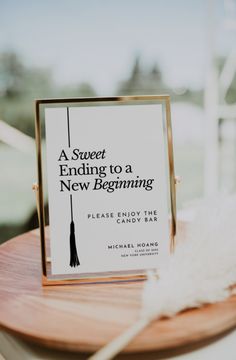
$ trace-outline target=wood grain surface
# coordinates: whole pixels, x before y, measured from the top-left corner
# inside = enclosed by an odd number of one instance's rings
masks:
[[[78,285],[50,286],[42,287],[41,280],[40,247],[39,232],[36,230],[22,235],[7,242],[0,247],[0,324],[2,328],[25,339],[50,347],[72,351],[91,352],[97,350],[122,332],[137,319],[140,307],[140,296],[143,284],[139,282],[129,283]],[[236,325],[236,295],[226,301],[213,305],[206,306],[200,309],[188,310],[171,319],[163,319],[152,323],[135,339],[129,345],[123,352],[137,352],[152,351],[177,348],[183,346],[196,343],[218,335]]]

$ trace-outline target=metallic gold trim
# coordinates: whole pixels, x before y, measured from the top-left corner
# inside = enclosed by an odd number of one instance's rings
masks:
[[[170,252],[173,253],[175,248],[176,223],[176,197],[175,178],[174,165],[173,144],[172,132],[171,121],[170,98],[170,97],[169,96],[166,100],[166,111],[167,133],[168,150],[169,162],[169,168],[170,186],[171,206],[172,222],[170,238]]]
[[[35,116],[36,144],[37,158],[38,180],[38,198],[39,204],[38,208],[39,214],[39,223],[41,242],[41,250],[42,268],[42,272],[44,276],[47,276],[46,259],[46,254],[45,231],[45,220],[44,209],[43,186],[43,181],[42,164],[41,141],[41,134],[40,111],[40,103],[36,100],[35,107]]]
[[[147,279],[147,275],[129,275],[121,276],[119,275],[115,276],[111,276],[91,278],[75,278],[71,279],[67,278],[63,279],[50,279],[46,276],[42,274],[42,285],[44,286],[59,285],[80,284],[92,284],[103,283],[124,282],[137,282],[142,281]]]
[[[38,221],[40,220],[39,213],[39,197],[38,193],[39,187],[37,183],[35,183],[32,185],[32,189],[35,193],[36,201],[36,205],[37,211]]]
[[[37,191],[38,195],[38,206],[39,222],[41,242],[42,274],[42,285],[54,285],[80,283],[88,283],[130,281],[138,281],[143,280],[146,278],[145,274],[121,275],[117,274],[116,276],[112,275],[106,277],[84,278],[72,278],[56,279],[57,276],[51,275],[50,279],[47,272],[47,259],[49,259],[46,249],[45,228],[44,200],[43,193],[43,176],[42,163],[41,140],[41,136],[40,105],[65,104],[81,104],[98,103],[100,104],[112,102],[123,103],[130,103],[134,101],[156,101],[165,103],[165,108],[166,116],[165,116],[167,132],[167,141],[169,165],[169,186],[170,192],[171,214],[170,243],[170,252],[173,252],[175,247],[176,223],[176,196],[174,166],[173,145],[171,123],[170,98],[169,95],[139,95],[135,96],[100,97],[81,98],[51,99],[41,99],[35,100],[35,122],[36,142],[37,158],[38,180],[38,187]]]

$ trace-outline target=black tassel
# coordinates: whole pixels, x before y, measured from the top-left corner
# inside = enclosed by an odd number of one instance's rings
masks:
[[[72,195],[70,195],[71,214],[70,232],[70,266],[73,267],[79,266],[80,264],[77,252],[75,234],[75,227],[73,219],[73,210],[72,199]]]

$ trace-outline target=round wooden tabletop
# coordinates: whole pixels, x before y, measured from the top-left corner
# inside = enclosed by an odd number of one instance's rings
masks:
[[[12,333],[36,343],[55,348],[74,351],[91,352],[96,351],[121,333],[138,318],[140,306],[140,296],[142,289],[142,283],[125,283],[53,286],[42,287],[41,282],[40,245],[39,231],[35,230],[22,235],[4,243],[0,248],[0,264],[1,268],[0,277],[0,324],[2,328]],[[123,352],[130,352],[159,351],[164,349],[177,348],[198,342],[215,336],[235,326],[236,322],[236,297],[234,296],[225,301],[214,305],[206,306],[200,309],[188,310],[171,319],[165,319],[154,322],[135,338]]]

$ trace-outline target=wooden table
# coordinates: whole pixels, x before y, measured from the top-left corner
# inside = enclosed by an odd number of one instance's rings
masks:
[[[0,247],[0,264],[1,268],[0,279],[0,307],[1,315],[0,322],[2,329],[8,333],[28,342],[52,349],[58,349],[80,353],[90,353],[97,350],[126,329],[137,318],[140,308],[140,296],[142,289],[142,283],[130,283],[83,285],[74,285],[41,287],[40,243],[38,229],[22,235],[7,242]],[[124,351],[123,358],[136,359],[145,355],[145,359],[161,357],[186,351],[201,346],[218,338],[223,334],[236,326],[236,297],[234,296],[224,302],[198,309],[185,311],[172,319],[165,319],[154,322],[132,341]]]

